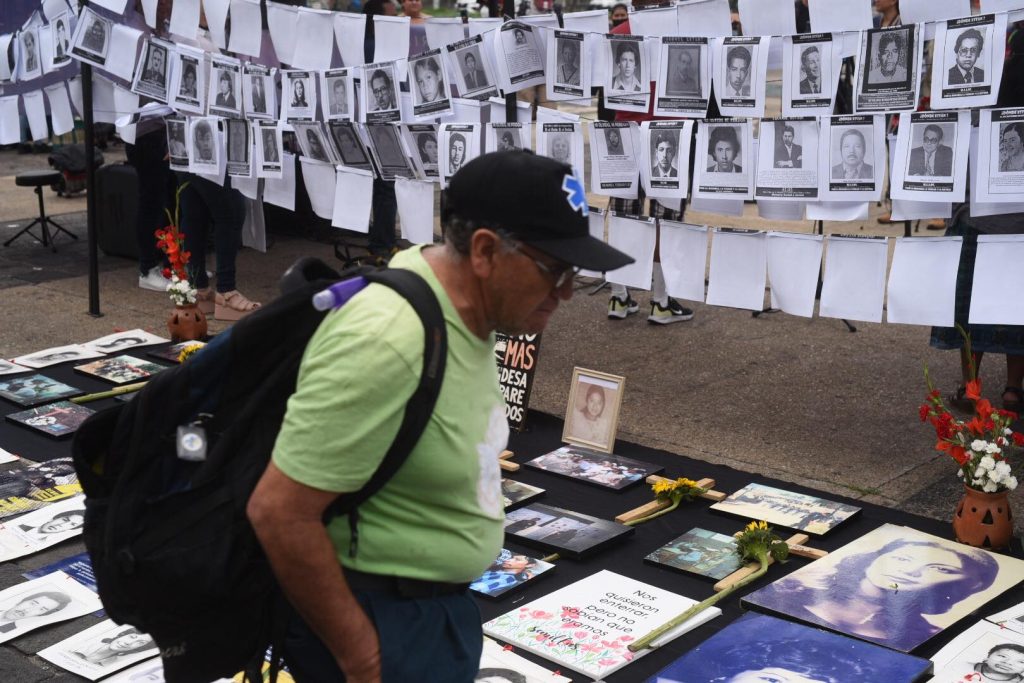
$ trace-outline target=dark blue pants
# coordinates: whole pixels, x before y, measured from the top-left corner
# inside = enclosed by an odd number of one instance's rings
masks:
[[[420,681],[435,683],[472,683],[478,670],[482,646],[482,630],[479,610],[468,592],[424,599],[408,599],[378,592],[356,591],[355,595],[377,629],[381,648],[382,683],[416,683]],[[329,651],[303,621],[295,614],[290,624],[286,644],[286,663],[297,683],[343,683],[345,678]]]
[[[395,232],[397,209],[397,202],[393,183],[375,178],[373,182],[372,205],[372,221],[369,227],[369,249],[372,254],[381,255],[387,255],[396,244]]]
[[[191,174],[180,173],[179,182],[189,184],[180,194],[181,214],[180,229],[185,233],[185,250],[192,252],[188,267],[195,287],[202,289],[210,284],[205,268],[208,231],[212,225],[216,261],[217,291],[222,293],[236,290],[236,257],[241,244],[241,234],[246,216],[245,199],[237,190],[230,188],[230,179],[223,188],[213,182]]]
[[[165,158],[167,153],[166,132],[162,129],[138,137],[134,145],[125,145],[127,160],[136,170],[138,181],[138,205],[136,229],[140,273],[144,275],[152,268],[166,261],[156,245],[155,231],[166,226],[168,222],[165,207],[174,212],[173,202],[168,199],[173,196],[173,175]]]

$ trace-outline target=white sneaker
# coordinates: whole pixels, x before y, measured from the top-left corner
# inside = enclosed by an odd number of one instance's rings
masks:
[[[138,283],[140,288],[153,291],[166,292],[170,284],[170,280],[163,275],[161,266],[155,266],[144,275],[140,275]]]

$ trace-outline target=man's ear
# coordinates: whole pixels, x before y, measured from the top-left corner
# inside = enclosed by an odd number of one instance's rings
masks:
[[[481,228],[474,231],[470,239],[470,246],[469,255],[471,266],[475,275],[479,278],[484,279],[488,278],[492,273],[497,255],[501,248],[501,237],[495,232],[488,228]]]

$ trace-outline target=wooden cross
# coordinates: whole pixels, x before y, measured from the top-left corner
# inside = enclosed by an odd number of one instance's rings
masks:
[[[615,521],[625,523],[661,510],[669,506],[672,501],[657,499],[641,506],[616,516]],[[715,479],[705,478],[696,482],[701,488],[708,489],[699,497],[716,502],[726,499],[727,494],[712,490],[715,483]],[[651,474],[645,481],[649,484],[653,484],[659,481],[674,482],[674,480]]]
[[[519,470],[521,466],[517,463],[510,462],[509,458],[513,457],[514,453],[509,450],[504,450],[499,456],[499,465],[502,470],[511,472],[515,472]]]
[[[789,554],[812,559],[819,559],[826,556],[829,552],[808,547],[804,544],[810,540],[807,534],[797,533],[784,541],[789,547]],[[760,563],[755,561],[747,564],[715,584],[714,591],[719,592],[760,569]],[[775,560],[769,556],[768,561],[770,566]],[[740,536],[742,532],[736,532],[735,536]]]

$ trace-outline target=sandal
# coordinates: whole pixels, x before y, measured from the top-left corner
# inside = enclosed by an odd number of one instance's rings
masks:
[[[948,395],[945,399],[948,406],[962,412],[972,413],[974,410],[974,402],[970,399],[966,397],[966,386],[962,384],[958,384],[954,392]]]
[[[235,321],[239,320],[248,314],[260,308],[260,303],[250,301],[246,297],[236,290],[224,293],[216,292],[215,299],[214,316],[216,320],[223,321]]]
[[[212,287],[208,287],[197,290],[196,299],[197,306],[201,312],[207,316],[213,315],[215,310],[215,293]]]
[[[1008,385],[1004,389],[1003,393],[1002,406],[1004,410],[1015,412],[1020,416],[1022,413],[1022,407],[1024,407],[1024,389]],[[1008,394],[1013,396],[1014,398],[1010,400],[1005,399]]]

